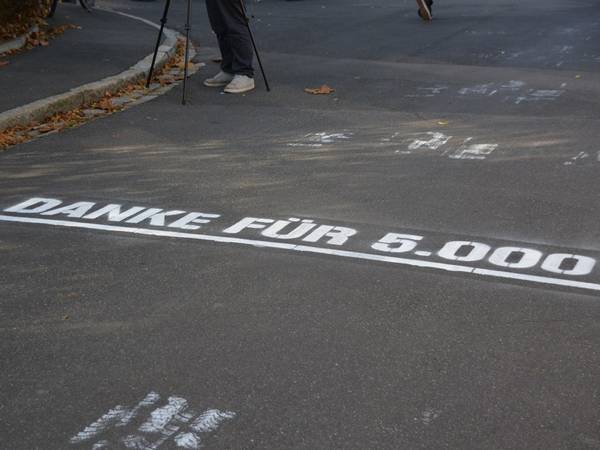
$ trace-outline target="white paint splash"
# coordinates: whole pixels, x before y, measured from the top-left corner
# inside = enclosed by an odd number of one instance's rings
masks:
[[[163,444],[172,436],[180,430],[182,426],[186,425],[193,418],[196,413],[192,411],[187,411],[182,413],[178,413],[170,422],[166,424],[164,428],[160,431],[160,435],[159,439],[150,446],[147,450],[156,450]]]
[[[493,151],[497,149],[498,144],[469,144],[473,139],[472,137],[465,139],[465,140],[460,148],[453,154],[448,157],[454,159],[475,159],[482,160],[489,156]]]
[[[179,448],[192,449],[196,449],[200,448],[202,440],[201,439],[200,434],[216,431],[223,422],[234,418],[236,414],[230,411],[223,411],[216,409],[209,409],[197,417],[189,426],[189,432],[179,434],[173,439]]]
[[[181,433],[175,436],[174,441],[179,448],[190,449],[197,449],[201,447],[201,438],[197,434],[190,432],[185,433]]]
[[[574,48],[573,46],[567,45],[561,45],[563,46],[558,46],[556,49],[559,54],[569,54]]]
[[[149,407],[153,405],[160,400],[160,396],[157,392],[152,391],[137,405],[126,413],[120,420],[117,424],[118,427],[125,426],[131,422],[131,420],[135,418],[143,408]]]
[[[434,85],[436,86],[426,87],[419,87],[418,90],[421,95],[418,96],[431,97],[442,93],[448,89],[448,86],[440,85]]]
[[[494,151],[498,148],[498,144],[488,143],[483,143],[477,144],[472,142],[476,139],[473,137],[466,138],[458,148],[453,149],[449,146],[449,142],[453,137],[440,132],[432,131],[425,133],[427,138],[414,139],[408,146],[408,150],[404,151],[396,150],[395,153],[404,154],[411,154],[414,150],[425,149],[438,151],[441,156],[447,155],[452,159],[462,159],[481,160],[485,159]]]
[[[321,147],[326,144],[334,144],[338,142],[351,139],[354,133],[348,132],[320,132],[316,133],[311,133],[307,134],[298,142],[287,143],[288,146],[297,147]]]
[[[128,449],[137,450],[147,450],[151,445],[145,437],[138,435],[129,435],[122,439],[123,446]]]
[[[557,99],[565,92],[564,89],[526,89],[527,83],[520,80],[511,80],[507,82],[495,82],[478,84],[471,86],[463,87],[457,90],[457,94],[461,97],[492,97],[512,102],[518,105],[524,102],[549,101],[553,101]],[[406,96],[410,97],[432,97],[441,93],[448,88],[444,86],[436,86],[432,87],[422,87],[418,88],[419,94],[416,95],[410,94]],[[572,47],[567,46],[563,46],[559,48],[562,53],[568,53]],[[563,83],[560,88],[564,88],[567,84]]]
[[[507,57],[507,59],[515,59],[520,57],[526,53],[522,51],[517,51],[519,52],[514,52],[510,53]]]
[[[118,439],[119,445],[131,450],[157,450],[170,440],[179,448],[190,449],[198,449],[202,447],[202,434],[215,432],[224,421],[232,419],[237,416],[234,412],[215,409],[209,409],[200,414],[189,407],[186,399],[178,396],[172,396],[167,399],[167,404],[151,411],[148,418],[133,432],[128,431],[123,438]],[[108,431],[125,430],[142,411],[159,401],[160,395],[156,392],[152,391],[140,402],[134,408],[127,408],[119,405],[109,411],[70,440],[71,444],[78,444],[96,438],[101,434]],[[92,450],[100,450],[114,447],[115,441],[101,439],[93,444]]]
[[[167,405],[152,411],[150,418],[140,426],[139,431],[151,433],[154,432],[161,432],[165,427],[176,415],[187,407],[187,402],[184,398],[178,397],[169,397]]]
[[[493,89],[494,83],[488,83],[486,84],[481,84],[463,88],[459,89],[458,93],[461,95],[485,95]]]
[[[563,165],[568,166],[577,164],[581,161],[586,159],[590,156],[588,153],[584,152],[579,152],[577,155],[571,158],[567,161],[563,163]],[[600,162],[600,151],[598,155],[598,159]]]
[[[70,443],[75,444],[80,443],[91,439],[101,434],[109,427],[122,418],[128,411],[125,407],[119,405],[114,408],[109,410],[109,411],[76,435],[71,438]]]
[[[510,80],[510,81],[501,85],[500,84],[500,89],[504,90],[515,91],[522,89],[526,84],[525,82],[518,80]]]
[[[523,96],[516,97],[515,103],[517,105],[523,102],[551,101],[554,101],[560,97],[565,91],[563,90],[532,90]]]
[[[217,409],[212,409],[204,412],[198,418],[194,420],[190,426],[192,430],[202,433],[204,433],[216,430],[220,425],[223,422],[227,420],[232,419],[237,415],[230,411],[221,411]]]
[[[437,150],[448,142],[453,136],[448,136],[443,133],[439,132],[427,132],[426,134],[431,137],[426,140],[419,139],[415,139],[408,147],[409,150],[416,150],[425,147],[431,150]]]
[[[535,90],[530,94],[532,98],[538,98],[542,100],[554,100],[562,95],[564,91],[562,90]]]
[[[430,408],[429,408],[422,412],[421,421],[422,423],[427,426],[431,425],[435,419],[436,419],[440,416],[441,412],[441,410]]]

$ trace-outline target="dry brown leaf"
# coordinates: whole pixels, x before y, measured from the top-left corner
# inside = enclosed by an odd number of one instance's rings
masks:
[[[185,65],[183,61],[181,61],[175,66],[178,68],[182,70],[184,69]],[[188,65],[188,70],[193,70],[194,66],[194,64],[193,63],[188,61],[187,67]]]
[[[303,90],[307,93],[315,95],[328,95],[336,91],[332,88],[327,85],[322,85],[321,87],[317,88],[306,88]]]
[[[0,61],[0,67],[3,67],[8,65],[9,63],[9,61]]]
[[[97,108],[102,109],[107,111],[111,111],[115,109],[115,108],[110,99],[111,98],[103,98],[95,105]]]
[[[57,128],[54,124],[50,123],[49,124],[45,124],[38,127],[35,129],[41,133],[47,133],[56,130]]]

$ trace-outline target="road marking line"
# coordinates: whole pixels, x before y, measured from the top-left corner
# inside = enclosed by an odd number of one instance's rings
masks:
[[[456,272],[471,273],[483,276],[533,282],[550,285],[579,288],[587,290],[600,291],[600,284],[549,277],[485,269],[461,265],[440,263],[422,260],[394,257],[361,252],[341,250],[303,245],[230,237],[159,230],[87,223],[72,221],[46,219],[0,215],[0,221],[9,222],[41,224],[66,227],[119,232],[149,236],[158,236],[245,245],[261,248],[271,248],[301,252],[330,255],[356,259],[383,262],[409,266],[442,270],[449,272]]]

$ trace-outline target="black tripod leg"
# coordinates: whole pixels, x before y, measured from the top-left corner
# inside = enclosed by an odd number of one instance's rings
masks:
[[[170,7],[171,0],[166,0],[164,11],[163,15],[160,22],[161,22],[160,30],[157,39],[153,56],[152,60],[147,79],[146,85],[147,89],[150,85],[153,74],[155,64],[163,33],[164,27],[167,21],[168,12]]]
[[[254,51],[256,55],[266,88],[267,91],[270,92],[270,86],[267,79],[266,74],[263,67],[259,52],[257,48],[253,34],[251,30],[249,22],[249,18],[245,9],[244,0],[240,0],[241,10],[245,20],[246,24],[251,40]]]
[[[87,0],[79,0],[79,2],[83,9],[90,13],[92,12],[90,5],[87,4]]]
[[[51,5],[50,10],[47,17],[50,18],[54,16],[57,6],[59,0],[53,0],[52,4]]]
[[[182,104],[185,105],[186,103],[186,83],[188,76],[188,71],[189,49],[189,44],[190,38],[189,40],[191,25],[190,26],[191,6],[191,0],[187,0],[187,15],[185,27],[186,35],[185,53],[184,60],[184,74],[183,85]]]

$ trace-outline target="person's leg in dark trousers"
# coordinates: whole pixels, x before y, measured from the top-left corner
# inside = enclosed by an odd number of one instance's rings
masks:
[[[244,75],[253,78],[254,72],[252,64],[253,60],[253,49],[251,40],[244,15],[241,7],[240,0],[206,0],[208,14],[211,26],[217,37],[222,57],[222,62],[221,67],[222,71],[234,75]]]

